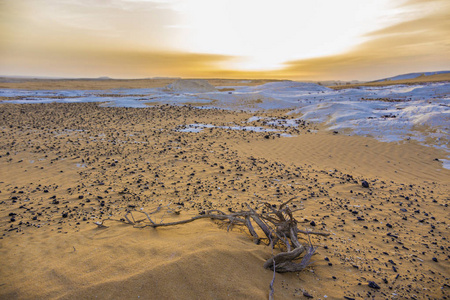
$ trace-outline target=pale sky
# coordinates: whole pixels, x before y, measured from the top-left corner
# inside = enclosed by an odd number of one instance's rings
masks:
[[[450,1],[446,0],[215,0],[0,0],[0,75],[67,77],[85,77],[142,78],[160,76],[185,77],[280,78],[299,80],[355,79],[368,80],[412,72],[450,70]]]

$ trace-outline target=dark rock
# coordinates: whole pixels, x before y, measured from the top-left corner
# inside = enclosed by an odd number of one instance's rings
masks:
[[[369,287],[376,289],[380,289],[380,286],[373,281],[369,281],[368,284]]]
[[[434,257],[431,259],[435,262],[439,262],[438,261],[436,257]]]
[[[68,213],[63,213],[62,216],[63,218],[67,218],[68,217]]]
[[[362,181],[362,183],[361,183],[363,188],[369,188],[369,183],[366,181]]]
[[[310,224],[312,226],[316,226],[316,225],[315,221],[311,221]]]

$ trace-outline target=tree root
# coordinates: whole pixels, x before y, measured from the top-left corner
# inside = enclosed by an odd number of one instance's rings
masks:
[[[164,223],[163,218],[167,212],[174,212],[169,209],[170,204],[166,206],[167,210],[159,223],[154,222],[149,216],[162,210],[160,206],[150,213],[139,211],[127,211],[122,221],[139,228],[148,227],[154,228],[186,224],[196,220],[208,218],[213,220],[228,221],[228,230],[235,225],[245,226],[253,239],[254,243],[258,244],[266,238],[261,238],[252,223],[253,220],[257,225],[259,229],[267,238],[272,249],[272,257],[266,260],[263,267],[274,271],[273,279],[270,285],[270,290],[269,299],[273,299],[274,290],[273,285],[276,273],[293,272],[298,272],[303,270],[311,264],[311,259],[317,248],[313,246],[310,239],[310,235],[328,236],[328,233],[319,232],[304,230],[300,230],[297,226],[298,222],[292,214],[299,209],[291,210],[288,204],[293,201],[296,197],[279,205],[279,208],[267,202],[261,203],[254,209],[247,204],[248,210],[229,214],[227,214],[217,209],[213,209],[206,212],[202,215],[198,215],[185,220]],[[308,235],[309,244],[305,246],[300,243],[298,236],[299,233]],[[146,220],[134,220],[133,212],[141,213],[145,215],[148,222],[143,222]],[[273,250],[276,245],[282,251],[274,256]],[[295,262],[300,258],[303,253],[303,257],[300,262]],[[260,210],[262,206],[265,210]],[[128,217],[131,216],[132,220]]]

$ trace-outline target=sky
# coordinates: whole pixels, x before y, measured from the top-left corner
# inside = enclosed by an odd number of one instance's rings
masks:
[[[0,0],[0,76],[95,77],[106,76],[114,78],[181,77],[198,78],[266,78],[300,80],[372,80],[412,72],[450,70],[450,0],[205,0]]]

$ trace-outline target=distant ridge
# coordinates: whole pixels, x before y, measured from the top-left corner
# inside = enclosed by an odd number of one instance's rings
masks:
[[[393,81],[400,80],[415,79],[419,77],[424,76],[424,77],[433,75],[444,74],[450,73],[450,71],[438,71],[434,72],[429,72],[411,73],[403,74],[392,77],[376,80],[370,82],[376,82]]]

